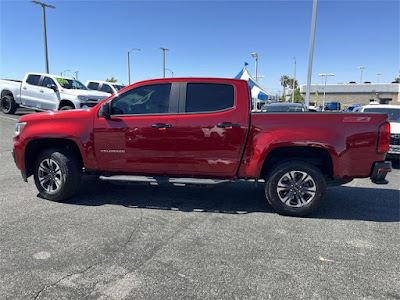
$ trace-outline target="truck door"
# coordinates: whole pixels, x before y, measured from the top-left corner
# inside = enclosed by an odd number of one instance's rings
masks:
[[[248,130],[250,116],[247,83],[238,83],[241,87],[233,85],[231,81],[224,82],[219,80],[218,83],[208,82],[188,82],[181,90],[181,96],[176,128],[177,166],[182,176],[210,176],[230,177],[236,174],[244,148]]]
[[[95,151],[99,166],[102,171],[114,171],[125,173],[133,173],[157,175],[168,175],[176,172],[175,149],[175,130],[178,102],[178,92],[173,83],[160,82],[146,85],[136,86],[111,100],[111,120],[100,117],[95,118],[94,130]]]
[[[41,76],[42,75],[29,74],[26,79],[26,80],[22,82],[21,91],[21,100],[22,104],[32,107],[39,107],[38,99],[41,97],[41,93],[38,91],[42,89],[42,88],[39,84]]]
[[[57,110],[61,99],[60,100],[60,95],[59,91],[55,91],[50,87],[53,85],[57,86],[53,79],[49,77],[45,76],[40,84],[42,88],[38,90],[41,94],[41,98],[37,101],[41,104],[41,109],[52,110]]]

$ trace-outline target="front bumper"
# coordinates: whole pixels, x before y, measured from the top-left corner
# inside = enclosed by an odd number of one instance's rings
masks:
[[[375,162],[374,165],[371,175],[371,181],[376,184],[387,184],[389,181],[385,179],[387,173],[392,171],[392,162],[388,161],[383,161],[385,162]]]

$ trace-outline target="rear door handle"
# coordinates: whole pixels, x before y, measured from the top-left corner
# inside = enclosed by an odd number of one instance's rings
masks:
[[[216,126],[220,128],[231,129],[234,127],[239,127],[239,124],[235,123],[227,122],[222,122],[224,123],[220,123]]]
[[[27,90],[27,87],[24,86],[23,89],[26,90]]]
[[[153,124],[151,127],[155,129],[162,130],[166,130],[168,128],[172,128],[172,125],[168,124],[160,123],[156,123],[158,124]]]
[[[42,93],[45,92],[41,89],[42,90],[38,90]]]

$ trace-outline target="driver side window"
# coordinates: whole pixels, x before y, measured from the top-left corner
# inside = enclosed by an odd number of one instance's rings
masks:
[[[113,100],[111,104],[111,115],[126,115],[149,114],[165,114],[169,112],[170,93],[171,89],[171,83],[167,83],[163,84],[155,84],[142,86],[131,89]]]

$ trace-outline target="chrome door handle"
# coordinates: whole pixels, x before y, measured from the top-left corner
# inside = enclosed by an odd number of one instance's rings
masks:
[[[27,90],[27,87],[23,87],[24,90]]]
[[[42,93],[45,92],[41,89],[42,90],[38,90]]]

